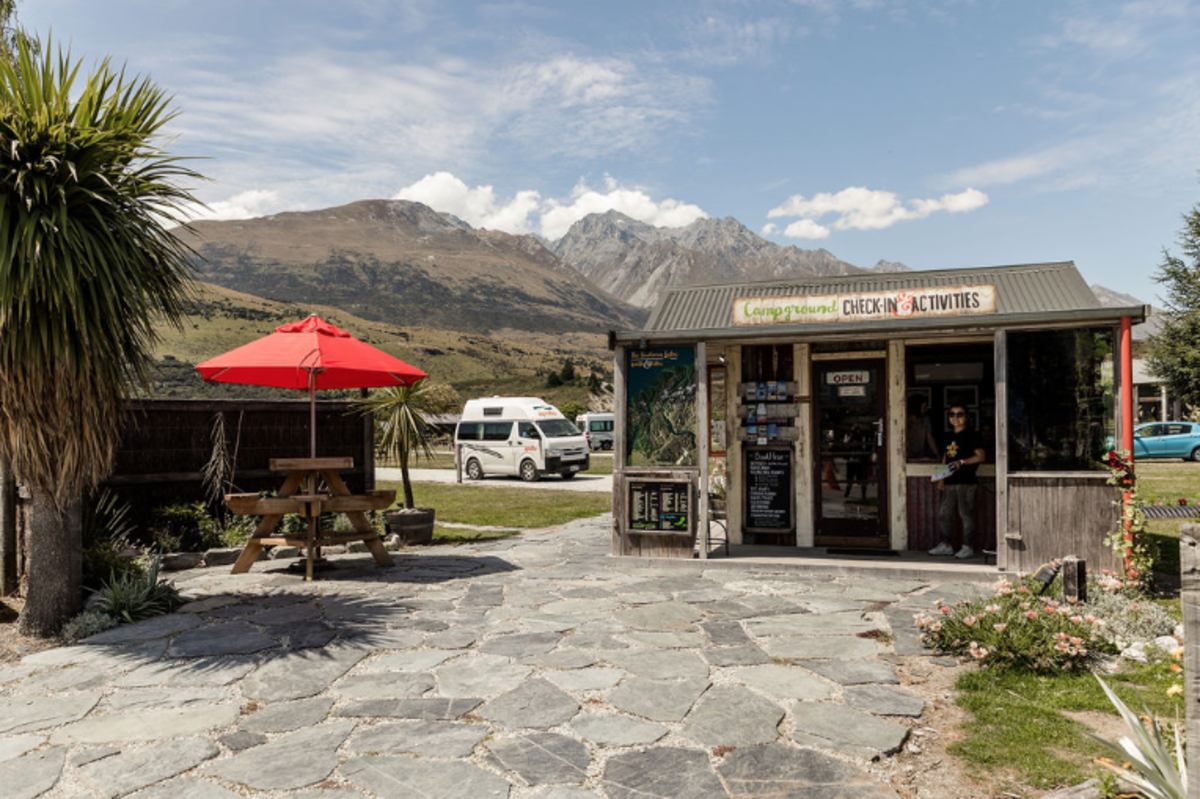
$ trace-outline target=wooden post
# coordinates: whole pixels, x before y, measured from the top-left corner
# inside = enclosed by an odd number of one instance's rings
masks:
[[[1184,622],[1184,648],[1185,718],[1186,740],[1190,742],[1200,742],[1200,524],[1181,524],[1180,531],[1181,600]],[[1200,745],[1193,744],[1187,747],[1187,766],[1190,776],[1187,796],[1191,799],[1200,799]]]
[[[1073,555],[1067,555],[1062,562],[1063,593],[1064,600],[1070,603],[1081,602],[1087,602],[1086,561],[1080,559]]]
[[[624,522],[626,490],[624,476],[626,465],[626,454],[628,450],[626,422],[627,412],[627,348],[623,345],[616,345],[614,349],[614,371],[613,380],[614,402],[613,490],[613,514],[611,544],[611,555],[626,555],[626,547],[622,531]]]
[[[816,453],[812,431],[811,374],[810,344],[797,342],[793,347],[794,379],[797,385],[796,400],[798,406],[796,424],[798,438],[796,442],[795,501],[796,546],[800,548],[811,548],[814,544],[815,529],[814,510],[819,487],[814,481]]]
[[[996,331],[994,342],[995,416],[995,485],[996,519],[996,563],[999,570],[1012,570],[1019,562],[1010,550],[1010,542],[1007,536],[1010,531],[1009,506],[1008,454],[1009,450],[1009,421],[1007,375],[1007,332],[1002,329]]]
[[[888,492],[889,517],[888,524],[890,549],[901,551],[906,550],[908,540],[907,517],[907,440],[906,344],[901,340],[890,340],[887,345],[885,406],[887,416],[885,461],[886,487],[881,484],[877,490]]]
[[[707,353],[706,341],[699,341],[696,346],[695,355],[697,387],[696,422],[698,451],[697,456],[699,468],[699,485],[698,502],[691,510],[696,514],[698,529],[700,559],[707,559],[709,547],[709,456],[711,437],[711,428],[709,408],[710,402],[708,382]]]
[[[1120,404],[1122,415],[1122,447],[1127,451],[1131,470],[1134,471],[1134,453],[1133,430],[1135,415],[1136,392],[1133,387],[1132,368],[1132,345],[1131,318],[1126,316],[1121,318],[1119,332],[1120,371],[1121,381],[1125,396]],[[1123,564],[1126,574],[1130,573],[1132,566],[1128,552],[1137,544],[1132,529],[1133,516],[1131,507],[1133,490],[1126,490],[1123,496],[1122,514],[1124,521],[1124,539],[1129,545]]]

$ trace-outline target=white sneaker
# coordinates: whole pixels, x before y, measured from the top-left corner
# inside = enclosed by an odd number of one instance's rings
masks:
[[[948,556],[954,553],[952,546],[948,543],[942,542],[932,549],[928,551],[928,554],[932,556]]]
[[[954,555],[958,559],[966,559],[974,557],[975,553],[972,547],[968,546],[964,546]]]

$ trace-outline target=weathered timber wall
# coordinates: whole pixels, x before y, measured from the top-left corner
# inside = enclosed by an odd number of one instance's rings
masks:
[[[1107,474],[1073,473],[1064,475],[1046,474],[1009,475],[1008,522],[1009,571],[1029,572],[1051,559],[1073,554],[1086,561],[1089,571],[1120,568],[1120,561],[1104,541],[1109,531],[1115,530],[1119,520],[1119,510],[1113,503],[1120,497],[1115,488],[1106,484]]]
[[[934,547],[940,542],[940,505],[942,494],[927,476],[907,477],[906,484],[906,494],[907,546],[908,550],[923,551]],[[982,548],[992,551],[996,550],[996,502],[995,481],[993,477],[980,476],[976,499],[975,513],[976,527],[976,549]],[[956,518],[953,543],[956,548],[961,544],[961,521]]]
[[[309,403],[305,401],[219,400],[148,400],[130,404],[114,469],[103,484],[137,507],[151,507],[171,501],[196,501],[204,499],[203,470],[214,449],[213,428],[215,416],[223,414],[227,447],[236,454],[234,481],[238,490],[249,492],[277,489],[285,476],[268,470],[271,458],[309,457]],[[350,456],[355,466],[343,475],[352,492],[374,488],[373,431],[370,420],[351,412],[349,403],[341,401],[317,401],[317,456]]]

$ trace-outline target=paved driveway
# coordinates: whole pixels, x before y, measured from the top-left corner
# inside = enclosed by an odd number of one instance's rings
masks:
[[[400,553],[393,568],[377,568],[367,556],[341,556],[319,582],[307,584],[272,560],[256,564],[251,574],[232,576],[227,567],[180,573],[176,579],[192,602],[174,614],[117,628],[78,645],[38,653],[0,672],[0,789],[6,798],[135,796],[141,799],[231,799],[241,796],[347,799],[351,797],[565,799],[891,797],[886,764],[923,712],[923,701],[899,684],[896,653],[917,653],[910,614],[935,596],[928,583],[750,570],[735,563],[660,564],[606,559],[610,518],[602,517],[499,542]],[[949,599],[971,586],[942,584],[935,595]]]

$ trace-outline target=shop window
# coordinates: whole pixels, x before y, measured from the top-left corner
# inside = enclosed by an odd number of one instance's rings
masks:
[[[628,466],[696,466],[698,462],[696,396],[697,390],[695,348],[688,346],[656,346],[644,348],[631,348],[627,353],[626,453]]]
[[[727,397],[726,390],[727,374],[726,367],[722,365],[710,365],[708,369],[709,423],[708,428],[710,432],[709,450],[711,456],[724,456],[726,449],[726,433],[725,424],[727,412]]]
[[[991,345],[963,345],[911,346],[906,349],[907,398],[906,403],[908,461],[936,461],[941,440],[952,428],[949,418],[949,409],[958,404],[967,410],[967,427],[978,433],[983,442],[988,462],[995,460],[995,389],[993,349]]]
[[[1009,468],[1013,471],[1064,471],[1105,469],[1102,459],[1112,440],[1115,419],[1113,381],[1113,332],[1111,328],[1085,330],[1015,332],[1008,335],[1008,386]]]

